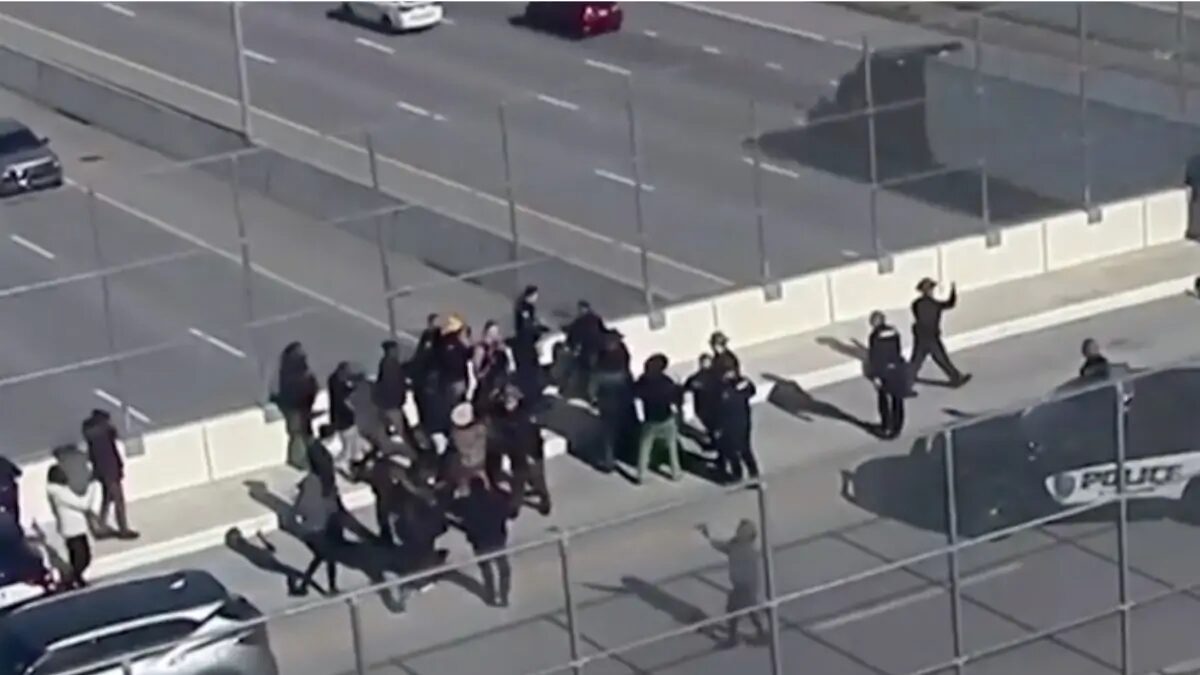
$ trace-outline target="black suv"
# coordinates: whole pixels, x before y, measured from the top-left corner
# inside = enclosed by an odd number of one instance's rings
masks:
[[[0,118],[0,197],[36,190],[61,186],[63,182],[63,171],[58,156],[50,149],[48,140],[38,136],[22,123],[12,118]]]
[[[1195,401],[1200,400],[1200,369],[1183,367],[1145,373],[1126,380],[1120,402],[1115,380],[1130,373],[1116,368],[1108,380],[1076,380],[1062,387],[1046,399],[1025,409],[965,424],[951,433],[959,530],[963,536],[978,536],[1070,508],[1116,496],[1118,483],[1116,430],[1119,409],[1124,412],[1126,433],[1125,474],[1131,509],[1156,514],[1166,513],[1190,522],[1200,521],[1200,482],[1193,480],[1200,472],[1200,425]],[[938,479],[926,471],[944,476],[945,466],[941,460],[944,438],[914,451],[914,460],[926,463],[923,472],[930,483]]]

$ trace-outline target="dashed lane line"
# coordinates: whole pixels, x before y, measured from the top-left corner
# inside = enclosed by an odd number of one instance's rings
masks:
[[[10,240],[16,244],[48,260],[52,260],[56,259],[56,255],[45,248],[19,235],[14,234],[10,236]]]

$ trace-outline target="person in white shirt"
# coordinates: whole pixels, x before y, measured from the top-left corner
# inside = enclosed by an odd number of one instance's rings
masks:
[[[63,587],[69,590],[87,586],[83,576],[92,559],[91,549],[88,537],[90,520],[95,516],[98,496],[97,483],[90,482],[82,495],[72,491],[68,484],[66,473],[62,467],[56,464],[50,468],[47,477],[47,497],[56,521],[58,531],[64,542],[68,556],[69,569],[63,580]]]

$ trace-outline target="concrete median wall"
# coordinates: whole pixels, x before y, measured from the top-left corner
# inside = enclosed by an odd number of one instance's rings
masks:
[[[729,334],[736,348],[863,317],[872,310],[906,308],[921,277],[958,283],[962,289],[978,288],[1032,276],[1137,249],[1181,240],[1187,232],[1189,194],[1180,188],[1100,206],[1101,221],[1089,224],[1085,213],[1074,212],[1006,228],[994,247],[980,235],[895,254],[893,271],[881,273],[875,261],[864,261],[779,281],[779,296],[770,298],[763,288],[741,288],[662,310],[662,326],[631,309],[641,305],[640,294],[626,284],[566,259],[548,261],[522,276],[489,275],[498,292],[509,294],[521,283],[540,283],[550,308],[572,304],[580,289],[588,289],[596,305],[625,335],[637,369],[650,353],[663,352],[674,362],[690,362],[706,347],[708,335],[717,328]],[[21,44],[19,54],[10,43],[0,49],[0,85],[78,118],[175,157],[186,159],[245,147],[239,134],[226,125],[231,112],[227,101],[206,98],[187,112],[126,89],[134,80],[104,82],[51,63],[36,41]],[[268,423],[258,407],[144,435],[145,453],[128,460],[127,491],[132,498],[148,497],[282,463],[285,437],[280,422]],[[400,197],[371,190],[365,154],[350,143],[312,135],[276,118],[266,128],[280,143],[307,144],[324,159],[313,164],[265,148],[237,166],[242,184],[297,210],[321,219],[405,204]],[[414,216],[388,231],[387,246],[409,252],[448,272],[463,271],[508,252],[503,209],[479,207],[473,214],[482,220],[458,221],[422,208],[409,209]],[[46,459],[28,463],[22,488],[27,517],[43,521],[49,517],[44,498]],[[404,182],[409,170],[391,162],[380,169],[389,181]],[[568,236],[560,229],[538,230],[546,223],[531,217],[522,223],[547,238]],[[359,236],[374,236],[373,225],[365,219],[342,225]],[[606,269],[620,269],[628,256],[611,246]],[[456,190],[427,176],[429,189]],[[563,238],[554,248],[568,250],[578,242]],[[165,91],[185,85],[157,82]],[[522,257],[539,257],[540,252],[521,251]],[[227,162],[212,171],[229,171]]]

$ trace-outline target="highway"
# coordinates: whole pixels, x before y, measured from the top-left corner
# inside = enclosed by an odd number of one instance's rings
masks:
[[[229,187],[197,169],[143,173],[167,165],[169,159],[0,92],[0,114],[24,119],[48,138],[63,160],[70,186],[18,197],[0,202],[0,425],[5,431],[3,452],[14,459],[33,458],[58,443],[78,441],[78,422],[95,406],[116,410],[122,401],[130,406],[132,430],[159,429],[256,404],[265,393],[265,378],[283,345],[296,338],[307,345],[314,369],[322,381],[339,359],[353,359],[372,367],[388,328],[378,250],[362,238],[249,194],[241,199],[253,267],[249,300],[243,290],[244,272]],[[394,305],[403,339],[419,331],[429,311],[458,311],[475,323],[509,315],[508,297],[451,278],[406,255],[388,255],[395,288],[413,286],[422,289]],[[105,271],[112,324],[106,323],[101,271]],[[92,185],[98,198],[90,205],[85,185]],[[96,230],[88,223],[93,210]]]
[[[930,523],[945,516],[928,488],[937,477],[924,474],[906,456],[919,431],[888,445],[873,441],[849,420],[872,417],[872,391],[862,382],[845,382],[811,392],[830,412],[826,418],[767,403],[756,409],[755,445],[767,470],[779,473],[767,487],[778,593],[793,593],[855,574],[856,581],[811,592],[782,609],[784,671],[834,675],[901,674],[946,663],[953,655],[947,560],[939,554],[871,576],[866,573],[937,550],[948,538]],[[582,654],[592,654],[722,613],[728,582],[722,562],[694,529],[707,522],[719,537],[756,512],[753,494],[739,492],[604,531],[573,535],[568,543]],[[473,568],[410,600],[407,613],[368,597],[360,605],[366,661],[371,673],[520,675],[562,663],[569,653],[556,548],[550,545],[516,557],[514,603],[508,610],[481,609]],[[1023,636],[1100,614],[1117,603],[1116,526],[1110,515],[1095,512],[966,549],[960,557],[963,650],[971,654],[993,650]],[[1200,327],[1200,308],[1194,298],[1180,297],[1123,310],[955,354],[956,362],[977,375],[973,385],[958,391],[924,386],[910,405],[910,424],[916,430],[1036,399],[1074,375],[1081,339],[1094,335],[1111,359],[1148,367],[1199,355],[1191,338]],[[514,542],[530,542],[545,536],[549,526],[573,527],[714,489],[692,477],[677,486],[658,480],[638,489],[615,477],[599,477],[574,459],[562,458],[551,465],[552,491],[566,496],[549,519],[524,514],[515,524]],[[1118,620],[1111,616],[1059,631],[1053,637],[973,662],[962,671],[972,675],[1029,672],[1080,675],[1120,672]],[[1200,552],[1194,528],[1172,519],[1135,520],[1128,529],[1130,598],[1140,602],[1200,581]],[[302,603],[285,595],[279,565],[303,566],[308,561],[297,541],[283,533],[269,536],[279,551],[275,557],[253,545],[214,549],[161,563],[130,574],[192,566],[207,569],[270,612]],[[588,665],[586,673],[768,673],[768,652],[762,645],[719,650],[720,635],[692,633]],[[271,639],[284,671],[317,675],[354,672],[345,604],[273,622]],[[1200,598],[1174,594],[1133,609],[1130,635],[1133,673],[1147,673],[1198,656],[1192,628],[1200,617]],[[341,586],[345,590],[390,575],[388,559],[361,550],[344,558],[356,571],[344,571]],[[845,473],[853,475],[852,499],[841,491]],[[446,540],[458,556],[465,550],[458,534]],[[369,528],[373,517],[358,514]]]
[[[454,4],[447,9],[450,23],[419,34],[388,36],[324,16],[331,5],[266,3],[245,5],[243,16],[250,93],[254,106],[312,128],[362,142],[361,127],[370,126],[379,149],[391,157],[492,195],[505,195],[497,105],[505,101],[515,198],[524,206],[608,239],[638,243],[624,74],[631,73],[641,163],[642,205],[649,244],[661,263],[693,280],[669,291],[676,295],[756,280],[759,274],[752,177],[745,140],[754,136],[749,103],[756,99],[759,132],[790,127],[821,99],[831,97],[839,79],[856,64],[857,52],[842,44],[800,39],[660,4],[630,5],[624,31],[577,44],[510,24],[520,3]],[[55,6],[3,5],[0,12],[229,97],[238,96],[228,10],[223,6],[182,3],[140,3],[135,7],[109,3]],[[771,272],[781,277],[873,254],[867,189],[861,184],[796,164],[769,162],[761,174]],[[980,220],[888,192],[880,204],[880,240],[893,251],[982,230]]]

